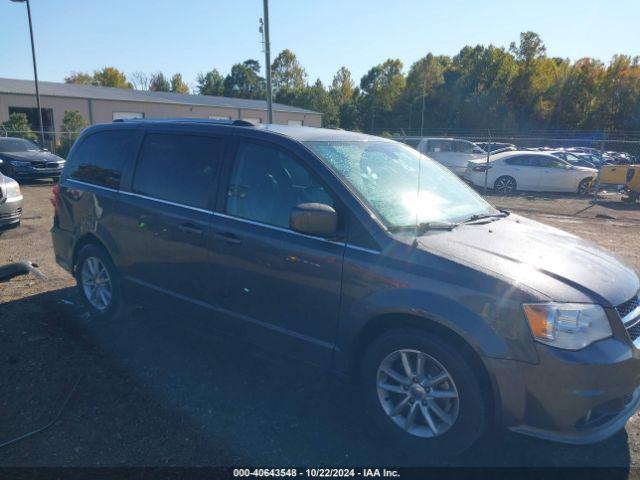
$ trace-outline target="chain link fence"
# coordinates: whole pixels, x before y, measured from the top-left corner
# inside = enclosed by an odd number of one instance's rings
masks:
[[[604,191],[613,192],[624,191],[633,200],[639,199],[640,182],[631,179],[640,174],[640,167],[630,167],[630,165],[640,165],[640,132],[624,132],[608,133],[596,131],[572,131],[550,130],[529,131],[525,133],[518,131],[476,131],[460,129],[424,129],[423,135],[418,135],[419,131],[406,132],[400,128],[400,132],[390,136],[388,132],[375,132],[376,134],[394,138],[415,148],[424,140],[435,140],[444,145],[453,154],[473,153],[468,142],[476,144],[485,151],[490,151],[494,154],[506,149],[527,151],[532,150],[549,151],[568,150],[580,159],[589,162],[599,170],[590,188],[595,198]],[[486,172],[484,178],[484,185],[479,187],[484,194],[494,187]],[[481,162],[484,157],[476,153],[468,158]],[[579,166],[592,166],[588,164],[573,163]],[[612,169],[618,170],[617,174],[612,176]],[[491,155],[487,155],[486,161],[491,162]],[[565,160],[571,163],[575,161],[567,157]],[[615,177],[615,184],[607,181]],[[437,160],[438,153],[432,154]],[[428,147],[425,153],[430,156]],[[543,184],[540,189],[544,190]]]

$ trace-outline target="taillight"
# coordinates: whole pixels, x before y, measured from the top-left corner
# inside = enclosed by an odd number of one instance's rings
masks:
[[[52,193],[53,195],[51,199],[51,202],[54,208],[54,214],[57,215],[58,213],[58,199],[60,191],[60,187],[59,184],[55,184],[52,189]]]
[[[491,166],[483,165],[473,166],[472,170],[478,172],[484,172],[491,168]]]

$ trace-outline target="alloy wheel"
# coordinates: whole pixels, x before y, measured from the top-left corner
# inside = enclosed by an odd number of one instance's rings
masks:
[[[113,291],[111,280],[107,269],[103,262],[98,257],[89,257],[83,262],[81,273],[81,279],[82,289],[86,298],[93,307],[100,311],[107,309],[111,302]]]
[[[578,189],[578,194],[582,195],[586,195],[589,193],[590,187],[590,182],[585,180],[580,183]]]
[[[496,181],[495,188],[498,192],[503,193],[510,193],[515,190],[515,186],[514,182],[511,178],[505,177],[501,177]]]
[[[459,410],[459,394],[451,374],[435,359],[422,351],[407,349],[393,351],[381,362],[377,374],[377,392],[382,408],[394,423],[411,435],[424,438],[433,438],[444,434],[455,424]]]

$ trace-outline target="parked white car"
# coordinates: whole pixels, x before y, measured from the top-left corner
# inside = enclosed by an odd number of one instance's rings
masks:
[[[511,193],[517,190],[534,191],[588,193],[591,182],[597,175],[597,169],[578,166],[574,166],[563,160],[544,152],[524,151],[514,151],[491,155],[488,165],[485,161],[472,161],[468,163],[464,176],[466,180],[478,187],[483,187],[485,180],[485,172],[487,172],[487,186],[501,193]]]
[[[445,166],[459,176],[464,174],[469,161],[486,158],[486,152],[475,144],[467,140],[451,138],[422,138],[414,148]]]

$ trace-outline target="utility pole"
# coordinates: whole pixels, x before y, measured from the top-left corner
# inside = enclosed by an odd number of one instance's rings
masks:
[[[266,70],[267,96],[267,116],[269,124],[273,123],[272,98],[271,68],[270,53],[269,19],[268,6],[268,0],[263,0],[263,11],[264,43]]]
[[[423,137],[424,135],[423,131],[424,127],[425,102],[426,92],[426,74],[425,72],[423,83],[422,107],[421,119],[420,136]]]
[[[10,0],[16,3],[26,3],[27,9],[30,34],[31,45],[33,65],[34,70],[35,86],[37,109],[39,121],[40,139],[40,144],[41,148],[44,148],[44,131],[42,113],[40,101],[39,88],[36,59],[31,13],[29,0]]]
[[[485,168],[483,195],[485,196],[487,195],[488,181],[488,173],[491,150],[492,138],[490,130],[488,128],[488,145]]]

